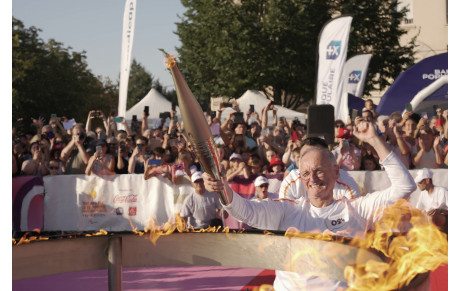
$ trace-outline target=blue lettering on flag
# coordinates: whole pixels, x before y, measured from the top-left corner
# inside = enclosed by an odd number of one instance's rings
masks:
[[[349,74],[348,78],[348,82],[351,83],[359,83],[359,82],[361,79],[362,71],[358,70],[360,71],[353,71]]]
[[[327,47],[326,52],[326,59],[331,59],[333,60],[337,58],[340,54],[341,50],[341,41],[331,41]]]

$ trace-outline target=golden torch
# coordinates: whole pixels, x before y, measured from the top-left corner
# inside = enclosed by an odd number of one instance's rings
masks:
[[[166,66],[170,71],[172,75],[176,89],[179,106],[184,125],[187,138],[191,144],[197,156],[204,171],[217,180],[221,179],[219,168],[219,164],[215,144],[209,127],[203,112],[200,106],[184,79],[177,65],[174,57],[168,54],[166,56]],[[217,193],[222,204],[227,205],[228,203],[228,196],[225,190]]]

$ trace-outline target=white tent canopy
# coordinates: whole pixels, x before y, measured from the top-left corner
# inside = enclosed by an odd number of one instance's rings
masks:
[[[127,111],[125,116],[128,124],[131,124],[132,115],[136,115],[138,120],[142,121],[143,112],[145,106],[149,106],[149,116],[148,118],[149,128],[156,128],[155,124],[159,121],[159,114],[163,112],[170,112],[173,104],[157,91],[153,87],[146,96],[136,104]],[[179,120],[181,120],[181,116],[179,106],[176,106],[176,114]]]
[[[261,118],[262,110],[268,103],[269,99],[259,92],[254,90],[247,90],[241,97],[236,100],[239,105],[240,111],[246,115],[246,113],[249,109],[251,104],[253,104],[256,112],[259,114],[259,118]],[[293,120],[297,117],[301,123],[305,124],[305,114],[300,112],[295,111],[278,105],[274,105],[277,110],[277,118],[284,117],[288,120]],[[234,110],[230,108],[226,108],[222,113],[222,121],[226,119]],[[269,110],[268,115],[268,125],[273,125],[273,112]],[[250,118],[248,123],[252,123],[252,118]]]

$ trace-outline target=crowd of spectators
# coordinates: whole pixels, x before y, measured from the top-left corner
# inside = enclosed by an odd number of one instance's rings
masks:
[[[66,117],[50,117],[47,125],[45,117],[41,116],[31,121],[36,132],[22,132],[18,121],[13,126],[13,151],[12,160],[13,176],[24,175],[35,175],[40,176],[70,174],[104,175],[121,174],[144,174],[146,179],[160,174],[172,180],[181,175],[191,176],[195,171],[200,171],[201,167],[183,131],[183,124],[177,120],[176,112],[171,110],[170,117],[161,119],[161,125],[156,128],[149,128],[148,121],[150,117],[145,111],[141,121],[135,120],[129,126],[124,118],[116,118],[112,112],[107,118],[101,110],[91,110],[85,123],[76,123],[67,129],[69,121]],[[220,163],[230,182],[236,177],[255,180],[260,175],[278,174],[285,178],[289,172],[297,168],[301,143],[307,138],[307,127],[296,119],[288,121],[282,116],[278,118],[276,108],[269,102],[260,112],[240,112],[237,102],[233,104],[234,111],[226,119],[222,119],[223,103],[215,114],[206,114],[212,131],[219,155]],[[426,113],[422,115],[408,111],[403,114],[395,112],[388,116],[378,115],[371,100],[367,100],[361,114],[352,121],[350,115],[346,123],[341,120],[335,120],[335,141],[329,146],[342,170],[351,171],[364,170],[368,171],[382,170],[377,153],[372,147],[353,136],[353,130],[358,123],[363,120],[374,122],[378,129],[379,135],[399,157],[408,169],[435,168],[448,168],[448,109],[436,108],[436,114],[429,119]],[[273,121],[268,120],[268,111],[273,111]]]

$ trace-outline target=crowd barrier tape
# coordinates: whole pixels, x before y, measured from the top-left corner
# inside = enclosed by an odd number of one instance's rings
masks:
[[[165,223],[179,211],[185,198],[195,191],[187,177],[180,177],[177,185],[162,177],[155,177],[144,181],[142,174],[129,174],[127,175],[97,176],[75,175],[47,176],[43,177],[26,176],[13,178],[13,231],[30,231],[37,229],[48,231],[96,231],[103,229],[110,231],[120,231],[143,230],[152,220],[158,225]],[[349,173],[363,190],[364,194],[384,189],[389,186],[389,181],[384,171],[350,171]],[[233,189],[241,191],[242,196],[249,199],[255,188],[251,182],[235,180],[231,185]],[[448,180],[447,169],[435,169],[433,179],[435,185],[448,188]],[[278,189],[282,177],[269,177],[270,189]],[[226,221],[226,225],[230,228],[241,228],[242,224],[235,221]],[[410,198],[410,203],[415,204],[421,192],[417,189]],[[414,178],[417,170],[411,170],[411,174]]]

